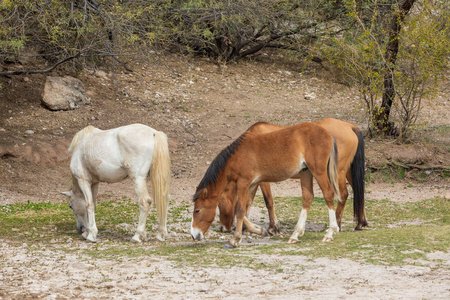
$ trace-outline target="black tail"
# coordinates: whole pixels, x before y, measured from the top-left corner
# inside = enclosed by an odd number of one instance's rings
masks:
[[[364,142],[364,138],[362,132],[358,129],[353,129],[358,138],[358,145],[356,153],[351,164],[351,171],[353,187],[354,199],[354,216],[357,221],[357,226],[354,230],[361,230],[363,226],[368,226],[368,223],[365,217],[364,200],[365,180],[364,182],[365,174],[365,161]]]

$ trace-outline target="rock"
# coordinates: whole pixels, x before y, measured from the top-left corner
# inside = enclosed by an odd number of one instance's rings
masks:
[[[34,131],[32,130],[27,130],[24,132],[28,135],[33,135],[34,133]]]
[[[304,99],[309,100],[315,99],[317,97],[315,93],[309,93],[311,94],[306,94],[304,95]]]
[[[88,104],[90,101],[86,94],[84,86],[82,82],[78,79],[69,76],[63,77],[53,77],[49,76],[46,81],[44,91],[42,96],[42,100],[43,104],[51,110],[72,110],[77,108],[81,105]]]
[[[108,78],[108,74],[105,72],[101,70],[95,70],[94,72],[94,76],[107,80]]]

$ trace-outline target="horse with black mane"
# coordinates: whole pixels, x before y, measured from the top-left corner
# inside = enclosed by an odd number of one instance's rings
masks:
[[[335,138],[338,150],[338,169],[339,187],[341,199],[338,203],[336,213],[336,217],[338,225],[341,231],[341,222],[344,208],[349,194],[346,183],[350,184],[353,190],[353,211],[354,217],[357,223],[355,230],[359,230],[368,225],[365,214],[364,203],[364,182],[365,170],[364,139],[361,131],[356,125],[340,120],[332,118],[327,118],[313,123],[323,128]],[[236,203],[236,197],[231,190],[227,190],[219,202],[220,222],[222,231],[231,231],[235,218],[234,208]],[[269,182],[261,182],[260,186],[269,215],[269,223],[268,234],[273,235],[279,232],[279,227],[274,209],[273,199]],[[279,130],[286,127],[273,124],[260,122],[254,125],[248,129],[246,133],[262,134]],[[308,180],[301,180],[302,192],[302,201],[311,202],[314,196],[313,191],[312,173],[307,176],[303,177]],[[254,192],[250,197],[254,198]]]
[[[339,232],[334,205],[334,198],[340,198],[338,184],[337,147],[334,138],[323,128],[313,123],[306,122],[263,134],[254,133],[250,130],[242,135],[218,155],[211,164],[197,188],[193,199],[194,203],[194,209],[191,227],[191,234],[194,240],[201,240],[213,221],[219,201],[228,192],[237,199],[235,209],[237,220],[236,229],[233,236],[225,247],[235,247],[241,242],[243,223],[247,226],[250,231],[264,234],[265,230],[249,222],[246,216],[252,201],[252,196],[260,183],[281,181],[291,178],[297,178],[304,182],[312,175],[319,184],[329,210],[329,227],[323,241],[333,241],[333,233]],[[304,235],[307,213],[312,203],[304,201],[298,222],[288,242],[293,243],[298,242],[298,235]]]

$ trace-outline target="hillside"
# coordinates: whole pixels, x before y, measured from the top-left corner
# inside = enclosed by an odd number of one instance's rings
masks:
[[[286,125],[332,117],[349,121],[363,128],[367,127],[366,114],[357,91],[338,83],[325,70],[315,69],[301,72],[302,66],[290,63],[276,63],[265,57],[258,59],[220,67],[206,59],[189,59],[170,56],[153,64],[135,64],[133,73],[86,70],[78,76],[84,83],[92,104],[76,110],[51,112],[41,105],[41,95],[45,81],[45,75],[6,77],[0,78],[3,87],[0,92],[0,203],[62,201],[59,191],[64,191],[69,177],[67,147],[75,133],[87,125],[91,125],[104,129],[138,122],[166,132],[169,137],[172,162],[173,183],[171,193],[178,200],[190,199],[208,164],[220,150],[231,142],[253,123],[263,121]],[[366,139],[366,161],[371,173],[369,189],[376,191],[376,184],[391,186],[396,179],[435,191],[441,195],[448,188],[448,178],[443,178],[440,168],[450,166],[449,144],[450,108],[450,97],[448,88],[443,88],[441,94],[434,100],[432,105],[425,105],[420,123],[428,122],[425,126],[419,127],[415,143],[399,145],[390,140]],[[399,166],[412,167],[409,173],[399,169],[398,174],[388,174],[385,169],[389,165],[392,170]],[[113,185],[108,185],[100,189],[113,194],[117,188]],[[129,182],[124,182],[119,189],[131,189]],[[293,193],[298,193],[284,187],[278,193],[288,190]],[[52,75],[66,75],[55,71]]]

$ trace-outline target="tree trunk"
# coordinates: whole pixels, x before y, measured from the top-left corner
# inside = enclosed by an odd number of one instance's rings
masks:
[[[389,120],[391,109],[395,96],[394,73],[397,56],[399,48],[399,36],[403,21],[416,0],[405,0],[401,6],[394,12],[391,21],[389,31],[389,38],[385,54],[386,69],[384,79],[384,87],[381,107],[375,110],[372,114],[376,126],[381,132],[392,135],[396,135],[396,130],[394,126],[394,123]]]

